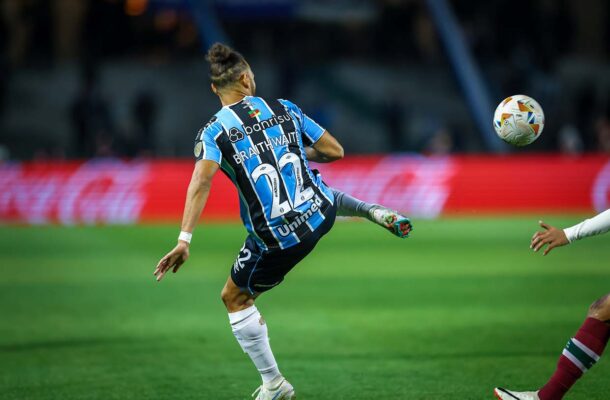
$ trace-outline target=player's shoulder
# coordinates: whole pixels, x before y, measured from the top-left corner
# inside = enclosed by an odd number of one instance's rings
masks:
[[[221,122],[217,113],[199,130],[197,135],[197,139],[203,138],[203,135],[208,135],[215,136],[223,131],[223,127]]]
[[[302,112],[301,110],[296,104],[289,100],[283,99],[277,99],[278,102],[283,105],[287,112],[289,113],[300,122],[301,120],[302,122]]]
[[[299,108],[296,104],[289,100],[280,98],[276,100],[285,107],[290,110],[295,111],[299,110]]]

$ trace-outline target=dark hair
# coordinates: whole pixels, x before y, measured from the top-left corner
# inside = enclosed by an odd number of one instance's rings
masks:
[[[210,78],[213,84],[219,89],[236,82],[239,78],[249,67],[244,57],[238,52],[228,46],[221,43],[216,43],[211,46],[206,55],[206,59],[210,65]]]

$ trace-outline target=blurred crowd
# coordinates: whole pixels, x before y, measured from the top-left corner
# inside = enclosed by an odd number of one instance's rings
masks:
[[[0,119],[6,102],[10,79],[22,71],[39,70],[43,71],[73,64],[77,64],[78,88],[75,96],[65,111],[71,130],[71,146],[40,146],[35,149],[34,158],[79,158],[117,156],[133,157],[152,156],[155,152],[155,122],[160,100],[149,90],[142,88],[131,100],[128,121],[117,121],[113,103],[105,97],[100,76],[103,65],[122,58],[133,58],[143,63],[178,62],[182,57],[198,56],[200,47],[194,20],[179,9],[165,8],[152,12],[151,2],[144,0],[10,0],[2,3],[0,78]]]
[[[74,154],[78,157],[107,157],[119,155],[131,158],[154,155],[154,133],[155,117],[157,109],[157,99],[152,93],[143,89],[131,100],[130,115],[130,124],[119,133],[119,124],[114,119],[111,110],[112,103],[105,99],[98,87],[95,69],[84,69],[81,88],[70,106],[69,115],[74,133]]]
[[[205,44],[187,0],[11,0],[2,2],[0,30],[0,121],[10,100],[11,81],[23,71],[46,70],[77,64],[79,89],[65,111],[71,131],[70,147],[39,147],[33,154],[38,157],[149,156],[157,155],[158,115],[168,104],[170,95],[162,96],[144,87],[131,95],[127,121],[117,118],[113,102],[104,96],[101,66],[127,59],[149,65],[184,63],[192,59],[200,60]],[[506,0],[450,1],[468,43],[489,87],[493,100],[517,93],[529,94],[543,104],[547,117],[546,132],[554,132],[554,140],[534,145],[532,149],[573,153],[592,151],[610,152],[610,81],[597,78],[610,75],[610,4],[605,0],[534,0],[521,4]],[[233,45],[247,55],[265,59],[279,66],[276,78],[282,97],[292,98],[303,75],[324,80],[318,68],[333,62],[370,63],[383,70],[409,65],[421,70],[440,68],[449,76],[453,73],[424,0],[342,0],[330,3],[321,1],[260,1],[261,15],[236,12],[234,5],[248,2],[218,0],[212,8],[220,17],[221,26]],[[432,112],[416,124],[409,124],[411,105],[402,103],[400,93],[388,93],[384,102],[351,95],[349,91],[360,84],[351,81],[351,88],[336,88],[352,108],[368,108],[371,119],[379,121],[387,150],[444,154],[459,151],[484,151],[483,142],[464,140],[464,132],[477,130],[474,126]],[[332,127],[333,119],[322,95],[317,116]],[[0,159],[10,148],[4,134],[0,132]],[[299,15],[294,13],[295,4],[303,5]],[[460,93],[454,82],[449,89]]]

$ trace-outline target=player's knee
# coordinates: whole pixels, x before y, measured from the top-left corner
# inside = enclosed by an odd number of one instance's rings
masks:
[[[250,306],[254,304],[254,298],[246,293],[240,290],[235,290],[235,288],[230,288],[225,286],[221,292],[221,299],[229,312],[234,312],[239,311]]]
[[[589,308],[588,316],[594,318],[598,319],[602,321],[606,321],[610,320],[610,293],[595,301]]]
[[[225,286],[222,290],[220,296],[222,301],[227,308],[229,308],[229,306],[232,302],[234,298],[234,297],[229,289]]]

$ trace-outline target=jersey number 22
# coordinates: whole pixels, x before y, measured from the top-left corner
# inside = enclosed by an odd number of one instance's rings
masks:
[[[302,174],[302,170],[299,157],[293,153],[287,153],[278,160],[279,172],[273,165],[266,163],[259,165],[252,171],[251,175],[255,183],[263,176],[266,176],[271,187],[272,197],[271,219],[275,218],[285,214],[293,209],[298,207],[312,198],[315,194],[314,190],[310,188],[303,189],[304,180]],[[280,175],[282,170],[291,164],[295,174],[296,184],[294,198],[281,202],[280,199]]]

